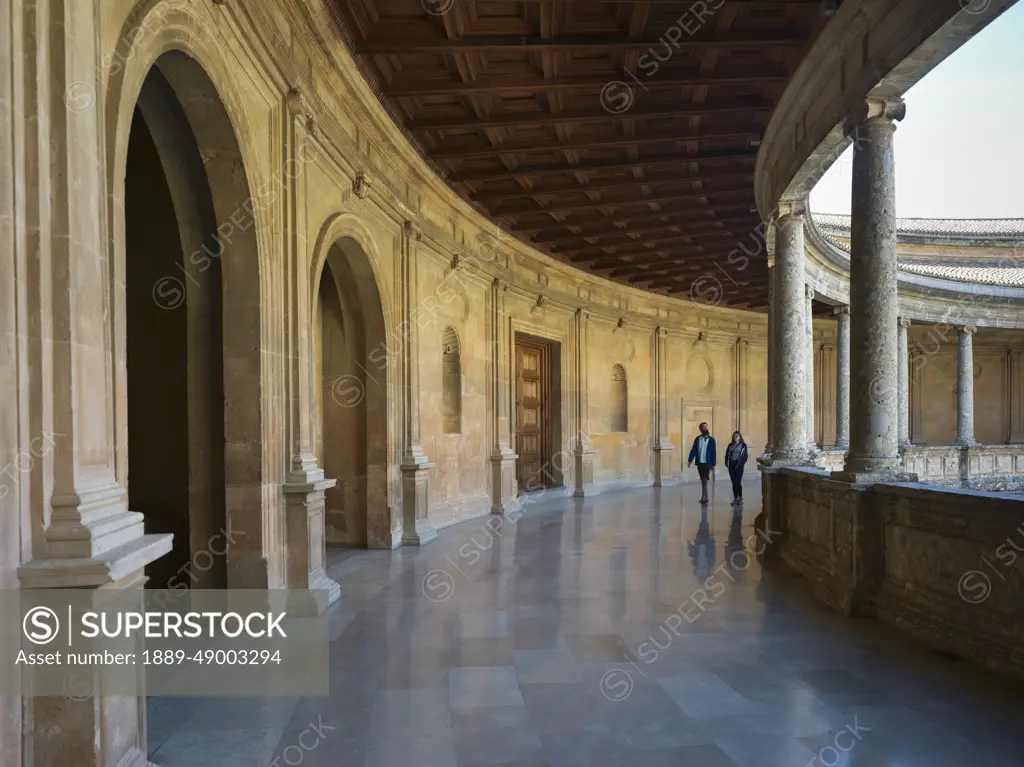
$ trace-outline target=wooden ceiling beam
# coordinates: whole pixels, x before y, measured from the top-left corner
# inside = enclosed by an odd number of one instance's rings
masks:
[[[560,53],[575,51],[642,51],[667,45],[663,37],[647,37],[632,39],[620,33],[564,34],[546,38],[539,35],[489,34],[465,36],[459,39],[423,38],[406,35],[388,35],[386,31],[378,36],[355,43],[355,53],[363,55],[468,54],[476,54],[517,52],[534,53],[553,51]],[[785,35],[754,31],[700,34],[672,40],[674,49],[790,48],[807,46],[808,40],[804,35]]]
[[[599,92],[620,77],[620,73],[612,72],[607,75],[545,79],[536,76],[503,74],[480,78],[472,82],[422,77],[398,80],[382,85],[383,95],[388,98],[433,96],[541,92],[572,90],[578,93]],[[777,66],[757,65],[705,73],[695,68],[664,69],[668,74],[646,78],[643,82],[644,90],[669,87],[711,87],[729,85],[783,84],[789,80],[790,74]]]
[[[490,171],[455,174],[449,177],[450,182],[483,182],[512,179],[528,176],[537,177],[589,172],[599,172],[646,167],[662,167],[693,163],[711,164],[746,159],[757,159],[757,150],[728,150],[726,151],[711,151],[700,154],[641,158],[626,160],[594,161],[569,165],[541,165],[521,166],[503,171]]]
[[[433,160],[460,160],[492,157],[498,155],[544,153],[585,150],[599,148],[630,146],[641,144],[681,143],[692,141],[715,140],[748,140],[760,137],[760,132],[753,126],[683,132],[679,131],[665,132],[628,137],[624,136],[608,136],[601,138],[585,138],[563,142],[557,142],[547,138],[541,141],[518,142],[477,148],[449,149],[441,147],[431,153]]]
[[[666,118],[731,114],[753,115],[772,111],[773,106],[768,100],[748,98],[681,106],[678,101],[674,101],[638,108],[621,113],[611,113],[604,109],[580,111],[580,110],[551,114],[545,112],[521,114],[500,113],[483,117],[449,118],[425,118],[413,120],[406,125],[407,129],[416,132],[443,130],[497,128],[574,123],[584,124],[589,123],[613,124],[622,120],[641,120],[651,118]]]
[[[731,174],[681,176],[677,174],[664,177],[654,177],[634,178],[616,182],[583,186],[579,185],[539,186],[532,189],[523,189],[513,192],[481,194],[473,197],[472,202],[483,204],[490,202],[504,202],[510,200],[549,196],[563,197],[567,195],[595,192],[639,190],[644,187],[660,187],[690,183],[698,183],[724,181],[752,181],[754,174],[752,170],[747,172]]]
[[[499,208],[490,211],[489,215],[500,218],[538,213],[574,212],[607,208],[617,208],[648,204],[660,204],[668,202],[698,201],[740,195],[752,196],[754,191],[751,185],[726,189],[702,191],[679,195],[669,195],[653,197],[635,197],[631,199],[621,199],[594,201],[583,203],[567,203],[559,205],[546,205],[539,203],[542,207]]]
[[[734,213],[745,212],[753,218],[757,216],[750,211],[751,203],[742,204],[721,204],[707,207],[699,206],[690,206],[665,210],[663,215],[690,216],[694,222],[706,220],[710,215],[720,215],[724,210]],[[595,220],[594,216],[570,216],[558,222],[566,226],[577,226],[584,225]],[[515,221],[515,227],[529,227],[531,223],[520,220]],[[529,214],[532,216],[540,216],[547,215],[544,210]],[[545,226],[548,222],[541,218],[541,226]],[[609,217],[610,221],[617,219]],[[508,229],[512,229],[512,223]]]
[[[596,247],[608,247],[635,242],[642,242],[667,236],[697,240],[702,239],[714,239],[721,236],[731,236],[729,229],[725,227],[686,228],[663,225],[664,226],[641,229],[620,230],[622,234],[592,235],[582,233],[537,244],[559,252],[566,246],[580,245],[590,239],[597,239],[601,241],[590,244]],[[672,231],[673,228],[680,228],[679,232]]]
[[[592,219],[588,222],[568,225],[589,228],[578,234],[566,231],[567,225],[554,224],[548,226],[528,227],[519,230],[509,227],[509,231],[535,232],[530,241],[534,244],[543,244],[571,236],[581,238],[626,232],[640,224],[656,224],[660,227],[679,227],[689,231],[697,231],[716,224],[721,224],[726,228],[733,224],[752,225],[752,214],[748,213],[724,217],[710,217],[694,220],[691,211],[684,211],[682,220],[665,220],[681,215],[674,212],[659,212],[641,216],[620,216]],[[624,227],[615,226],[613,222],[619,221],[626,223]]]

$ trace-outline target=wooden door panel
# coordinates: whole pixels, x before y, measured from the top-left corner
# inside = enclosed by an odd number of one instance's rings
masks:
[[[543,344],[517,338],[515,352],[516,370],[516,451],[519,456],[517,463],[517,477],[521,490],[528,491],[544,488],[547,482],[546,472],[548,460],[549,431],[548,410],[550,399],[549,375],[548,371],[549,359],[548,347]]]

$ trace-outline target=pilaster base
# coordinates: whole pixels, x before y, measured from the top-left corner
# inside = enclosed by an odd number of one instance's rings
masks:
[[[289,554],[288,558],[287,587],[290,591],[288,610],[297,614],[308,615],[319,615],[340,598],[340,586],[326,575],[326,546],[325,491],[336,486],[337,480],[322,478],[322,470],[318,472],[305,482],[288,482],[282,487],[286,500],[287,537]]]
[[[33,724],[30,735],[32,757],[24,762],[25,767],[47,767],[64,764],[85,767],[158,767],[147,759],[145,674],[137,673],[134,693],[121,689],[117,695],[103,695],[109,676],[116,675],[121,686],[127,678],[121,669],[113,667],[95,671],[82,690],[82,696],[44,696],[24,698],[25,715]],[[92,558],[35,560],[18,569],[22,589],[49,588],[90,588],[104,596],[104,604],[117,604],[116,609],[143,610],[143,586],[146,581],[144,567],[171,550],[172,534],[143,536]],[[144,646],[144,639],[133,639],[128,649],[139,654]]]
[[[667,440],[663,439],[654,446],[654,470],[653,487],[662,487],[666,485],[670,479],[672,474],[672,463],[671,465],[672,453],[676,448]]]
[[[428,496],[428,473],[436,464],[428,460],[421,450],[419,455],[408,456],[400,467],[402,473],[403,521],[402,545],[422,546],[437,538],[437,532],[428,520],[429,503]]]
[[[515,461],[518,456],[510,449],[508,445],[503,443],[495,449],[490,458],[491,464],[491,514],[504,515],[512,508],[512,503],[516,497]]]
[[[585,444],[574,449],[574,497],[580,498],[596,496],[599,492],[594,484],[594,462],[597,451],[592,445]]]

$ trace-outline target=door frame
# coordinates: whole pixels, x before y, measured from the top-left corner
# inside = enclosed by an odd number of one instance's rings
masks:
[[[685,430],[686,426],[686,407],[703,407],[710,408],[712,412],[709,427],[711,433],[716,439],[716,444],[721,438],[715,434],[715,425],[719,418],[719,404],[717,398],[705,397],[683,397],[680,401],[681,456],[680,468],[685,470],[694,435],[687,434]],[[716,472],[712,471],[712,482],[716,479]]]

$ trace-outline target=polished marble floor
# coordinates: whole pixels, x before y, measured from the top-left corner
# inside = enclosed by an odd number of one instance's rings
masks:
[[[761,506],[757,481],[746,484],[747,505],[737,514],[726,482],[718,482],[712,503],[702,511],[697,485],[608,493],[582,501],[556,496],[531,502],[518,520],[479,519],[444,530],[437,541],[419,550],[330,552],[330,574],[342,585],[342,603],[332,608],[330,698],[149,700],[150,756],[160,767],[329,767],[890,767],[1020,767],[1024,762],[1024,691],[983,671],[930,651],[875,623],[843,618],[811,600],[802,579],[762,572],[753,554],[771,543],[754,535],[752,523]]]

